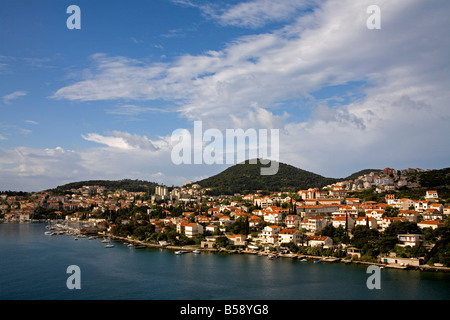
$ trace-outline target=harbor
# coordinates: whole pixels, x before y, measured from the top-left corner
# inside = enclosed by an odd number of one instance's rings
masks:
[[[414,270],[430,272],[439,272],[450,273],[450,268],[441,266],[417,265],[411,265],[403,263],[390,263],[368,262],[352,259],[348,259],[300,254],[281,251],[281,252],[264,251],[255,246],[248,246],[244,249],[230,250],[223,248],[200,248],[197,246],[176,246],[164,241],[157,243],[151,243],[137,240],[130,237],[125,237],[115,236],[106,232],[100,233],[92,232],[92,226],[88,224],[72,223],[61,221],[52,222],[48,220],[44,234],[49,236],[64,235],[73,236],[75,240],[86,237],[91,240],[98,238],[102,238],[106,248],[113,248],[112,240],[126,244],[128,247],[137,249],[150,248],[159,248],[171,250],[177,255],[181,255],[187,253],[192,253],[199,254],[203,252],[207,253],[230,254],[243,254],[263,256],[270,260],[274,260],[279,258],[297,260],[302,262],[327,263],[339,263],[349,264],[347,263],[366,265],[375,265],[381,268],[389,268],[401,270]]]

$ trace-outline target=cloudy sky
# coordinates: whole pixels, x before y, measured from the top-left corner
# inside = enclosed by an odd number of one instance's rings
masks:
[[[74,181],[94,179],[142,179],[169,185],[198,180],[222,171],[227,165],[189,164],[177,165],[172,162],[173,142],[170,137],[179,128],[193,133],[194,121],[202,121],[203,130],[212,129],[225,134],[226,129],[279,129],[279,161],[329,177],[343,177],[364,168],[443,168],[449,166],[450,108],[450,62],[449,21],[450,2],[446,0],[245,0],[115,0],[109,1],[18,0],[0,1],[0,190],[36,191]],[[81,9],[81,29],[68,29],[66,22],[72,16],[66,10],[73,3]],[[371,4],[380,7],[381,29],[369,29],[366,22],[373,14],[366,11]]]

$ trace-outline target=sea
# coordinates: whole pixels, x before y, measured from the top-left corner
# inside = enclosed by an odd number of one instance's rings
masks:
[[[77,238],[67,235],[46,235],[45,223],[12,224],[4,223],[0,225],[0,300],[134,300],[159,301],[163,300],[182,301],[268,301],[272,300],[295,301],[328,300],[450,300],[450,273],[428,272],[411,270],[381,269],[379,273],[379,288],[369,288],[368,280],[372,273],[368,272],[368,266],[355,264],[302,262],[298,259],[280,258],[271,260],[264,256],[246,254],[192,253],[176,255],[173,250],[160,248],[137,249],[120,242],[112,242],[115,246],[107,248],[101,239]]]

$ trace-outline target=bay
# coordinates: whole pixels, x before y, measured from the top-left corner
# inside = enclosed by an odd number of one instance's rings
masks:
[[[446,300],[450,299],[450,274],[409,270],[381,269],[381,289],[368,289],[366,283],[369,276],[365,265],[334,263],[315,263],[283,258],[272,260],[257,255],[208,253],[175,255],[173,250],[152,248],[135,249],[114,241],[114,248],[108,248],[98,239],[78,238],[66,235],[50,236],[44,234],[45,224],[0,224],[0,300]],[[66,282],[71,275],[66,269],[72,265],[78,266],[81,272],[80,277],[81,289],[68,289]]]

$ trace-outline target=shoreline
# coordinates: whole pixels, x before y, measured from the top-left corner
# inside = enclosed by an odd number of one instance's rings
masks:
[[[163,245],[154,243],[150,243],[134,239],[111,235],[113,234],[104,234],[98,233],[93,237],[100,238],[106,237],[114,240],[136,244],[140,247],[154,248],[174,250],[183,250],[189,252],[196,250],[203,252],[229,254],[251,254],[269,257],[272,258],[286,258],[296,260],[304,259],[329,263],[336,263],[370,265],[378,266],[381,268],[387,268],[401,270],[413,270],[425,272],[437,272],[450,273],[450,267],[422,265],[416,266],[403,266],[399,264],[388,264],[376,262],[369,262],[356,260],[352,260],[332,257],[317,256],[293,253],[284,254],[268,252],[264,252],[257,250],[251,250],[247,248],[247,250],[238,249],[234,250],[228,250],[223,248],[219,249],[212,249],[200,248],[196,246],[185,246]],[[41,222],[34,221],[32,222],[21,222],[24,223],[43,223]]]
[[[153,243],[149,243],[133,239],[111,235],[104,235],[112,240],[117,240],[129,243],[137,244],[140,246],[144,246],[150,248],[154,248],[174,250],[183,250],[189,252],[196,250],[203,252],[213,253],[236,254],[249,254],[258,255],[275,258],[281,258],[297,260],[305,259],[315,261],[320,260],[320,262],[331,263],[357,264],[366,265],[373,265],[378,266],[381,268],[387,268],[401,270],[413,270],[427,272],[439,272],[450,273],[450,267],[441,267],[425,265],[415,266],[402,266],[398,264],[389,264],[351,260],[345,260],[341,258],[318,256],[291,253],[289,254],[277,254],[262,252],[255,250],[229,250],[221,248],[222,249],[207,249],[194,246],[185,246],[163,245]]]

